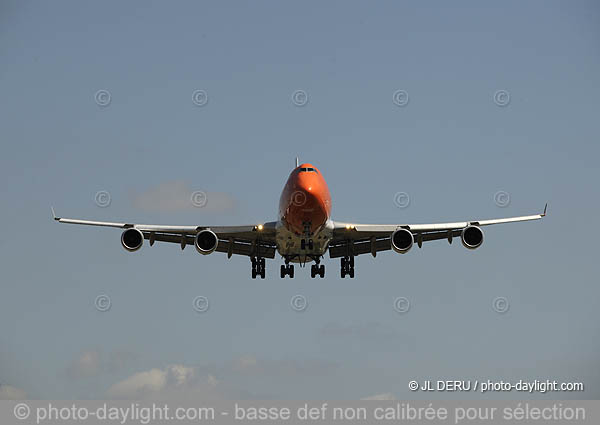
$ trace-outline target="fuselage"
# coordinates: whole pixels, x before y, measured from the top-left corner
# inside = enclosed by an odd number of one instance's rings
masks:
[[[326,181],[318,169],[310,164],[306,163],[298,166],[291,173],[282,191],[279,204],[279,224],[277,228],[277,247],[280,254],[291,261],[300,262],[311,260],[324,254],[332,235],[331,210],[331,197]],[[301,246],[302,240],[311,241],[310,248],[307,243],[304,250]]]

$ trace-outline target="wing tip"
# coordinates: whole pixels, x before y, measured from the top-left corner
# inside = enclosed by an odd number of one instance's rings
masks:
[[[544,209],[543,214],[542,212],[541,217],[545,217],[546,216],[548,203],[546,203]]]
[[[61,221],[62,219],[62,217],[59,217],[57,216],[55,210],[54,212],[54,207],[50,207],[50,211],[52,211],[52,218],[57,221]]]

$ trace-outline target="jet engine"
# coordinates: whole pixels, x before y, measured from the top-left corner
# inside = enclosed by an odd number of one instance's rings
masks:
[[[218,243],[218,237],[213,231],[209,230],[202,230],[196,235],[194,244],[198,252],[203,255],[207,255],[210,254],[216,250]]]
[[[461,237],[462,242],[463,246],[469,249],[475,249],[479,247],[483,242],[484,234],[480,227],[472,225],[469,225],[462,230]]]
[[[134,228],[126,229],[122,234],[121,239],[122,246],[128,251],[133,252],[138,250],[142,247],[143,243],[144,237],[143,233],[139,230]]]
[[[391,238],[391,244],[392,248],[395,252],[403,254],[408,252],[412,248],[414,241],[413,233],[406,229],[398,229],[392,233]]]

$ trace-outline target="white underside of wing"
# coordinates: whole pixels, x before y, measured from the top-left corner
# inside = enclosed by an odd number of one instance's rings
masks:
[[[489,225],[536,220],[541,219],[544,215],[538,214],[534,215],[495,219],[479,220],[474,220],[462,222],[446,223],[422,224],[412,225],[408,225],[408,229],[416,231],[430,231],[451,230],[463,228],[469,225],[485,226]]]
[[[190,226],[172,225],[160,225],[97,221],[54,217],[55,220],[61,223],[94,226],[118,228],[125,229],[130,228],[134,228],[144,232],[157,232],[193,235],[203,229],[208,229],[212,230],[219,235],[225,236],[239,234],[247,234],[251,232],[255,232],[264,234],[264,236],[268,236],[275,231],[275,222],[264,223],[260,231],[257,231],[258,225],[218,226],[210,226],[194,225]]]
[[[129,228],[135,228],[141,231],[169,232],[174,233],[195,233],[199,226],[188,226],[166,225],[155,225],[137,224],[113,222],[108,222],[84,220],[64,218],[54,218],[61,223],[94,226],[120,228],[124,229]]]
[[[55,217],[55,220],[61,223],[72,224],[86,225],[95,226],[109,227],[120,228],[129,228],[134,226],[126,223],[108,222],[95,221],[85,220],[62,218]]]
[[[546,213],[531,215],[496,219],[476,220],[457,222],[422,224],[367,224],[338,222],[334,222],[334,228],[339,231],[345,230],[368,234],[379,234],[390,233],[400,228],[408,229],[414,232],[430,232],[461,229],[471,225],[484,226],[507,223],[527,221],[538,220],[544,217]]]

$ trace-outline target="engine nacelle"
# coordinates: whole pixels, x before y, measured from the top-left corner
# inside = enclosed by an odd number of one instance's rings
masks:
[[[121,240],[122,245],[127,251],[132,252],[139,250],[143,246],[144,237],[143,233],[139,230],[134,228],[131,228],[126,230],[122,233]]]
[[[469,249],[475,249],[482,245],[484,238],[484,234],[480,227],[473,225],[469,225],[462,230],[461,237],[462,242],[463,246]]]
[[[391,244],[392,248],[395,252],[403,254],[408,252],[412,248],[414,241],[413,233],[406,229],[398,229],[392,233],[391,238]]]
[[[194,244],[198,252],[203,255],[207,255],[210,254],[216,250],[218,243],[218,237],[213,231],[209,230],[202,230],[196,235]]]

